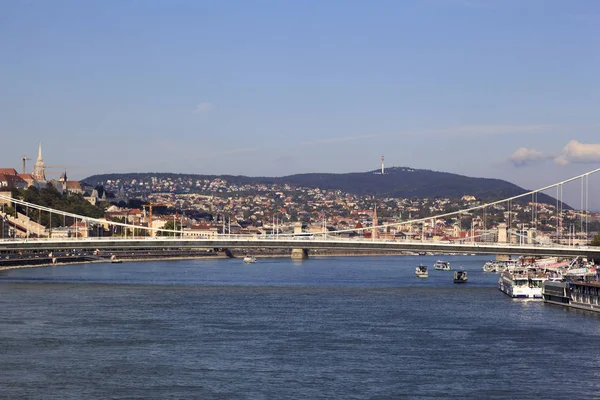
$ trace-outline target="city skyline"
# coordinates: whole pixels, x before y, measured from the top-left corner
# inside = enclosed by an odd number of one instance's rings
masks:
[[[400,166],[506,180],[530,190],[597,168],[600,164],[599,124],[596,113],[600,100],[600,85],[595,78],[600,58],[594,51],[600,29],[595,21],[600,9],[596,2],[459,0],[425,0],[410,2],[266,2],[182,2],[174,4],[165,1],[84,3],[70,1],[28,4],[16,1],[6,3],[0,30],[0,48],[8,61],[0,65],[0,81],[5,95],[0,99],[0,128],[4,138],[0,154],[4,166],[19,170],[22,154],[34,159],[38,143],[42,141],[47,165],[68,165],[69,176],[77,179],[103,172],[164,172],[221,175],[278,176],[314,172],[361,172],[380,169],[380,157],[385,154],[387,167]],[[600,198],[600,179],[590,178],[591,193]]]

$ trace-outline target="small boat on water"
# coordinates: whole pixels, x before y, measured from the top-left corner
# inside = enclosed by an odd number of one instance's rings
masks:
[[[495,261],[490,260],[485,263],[482,268],[484,272],[495,272],[497,271],[498,263]]]
[[[467,271],[465,271],[461,269],[454,272],[453,282],[456,283],[467,283],[468,279],[467,275]]]
[[[449,271],[451,270],[451,267],[449,262],[440,260],[437,260],[434,265],[434,269],[438,270]]]
[[[121,263],[122,261],[123,260],[117,259],[115,255],[112,255],[110,259],[110,262],[113,263]]]
[[[251,263],[256,263],[257,261],[255,257],[251,256],[246,256],[245,258],[244,256],[243,262],[248,264]]]
[[[415,272],[416,276],[420,278],[427,278],[428,276],[428,271],[427,266],[423,265],[420,265],[416,267]]]

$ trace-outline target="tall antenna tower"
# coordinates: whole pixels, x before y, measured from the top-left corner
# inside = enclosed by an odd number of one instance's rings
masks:
[[[383,176],[384,172],[384,156],[382,156],[381,159],[381,173]]]

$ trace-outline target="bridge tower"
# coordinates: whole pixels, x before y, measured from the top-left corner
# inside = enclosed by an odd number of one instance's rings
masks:
[[[291,254],[291,258],[294,259],[304,259],[308,258],[308,249],[297,248],[293,248]],[[293,224],[294,230],[294,234],[301,234],[302,232],[302,223],[300,222],[296,222]]]
[[[499,223],[498,226],[498,243],[507,243],[508,236],[507,233],[507,224],[505,223]]]
[[[497,242],[500,244],[507,244],[508,242],[508,235],[507,224],[505,223],[499,223],[498,225],[498,229]],[[510,257],[503,255],[496,255],[496,259],[499,260],[506,260]]]
[[[530,228],[527,232],[527,243],[530,244],[535,244],[536,242],[537,234],[537,230],[534,228]]]

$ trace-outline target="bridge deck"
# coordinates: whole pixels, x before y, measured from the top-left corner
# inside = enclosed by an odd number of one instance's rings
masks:
[[[332,249],[423,252],[511,255],[550,256],[563,256],[567,257],[584,256],[595,258],[600,258],[600,248],[583,246],[566,246],[553,244],[548,246],[528,244],[524,245],[493,243],[447,243],[422,241],[383,241],[360,239],[317,239],[305,240],[289,238],[259,239],[254,237],[232,238],[224,236],[210,239],[149,237],[137,238],[72,238],[59,240],[55,239],[34,239],[0,240],[0,251],[41,250],[84,249],[146,249],[169,248],[264,248],[287,249],[297,248],[308,249]]]

